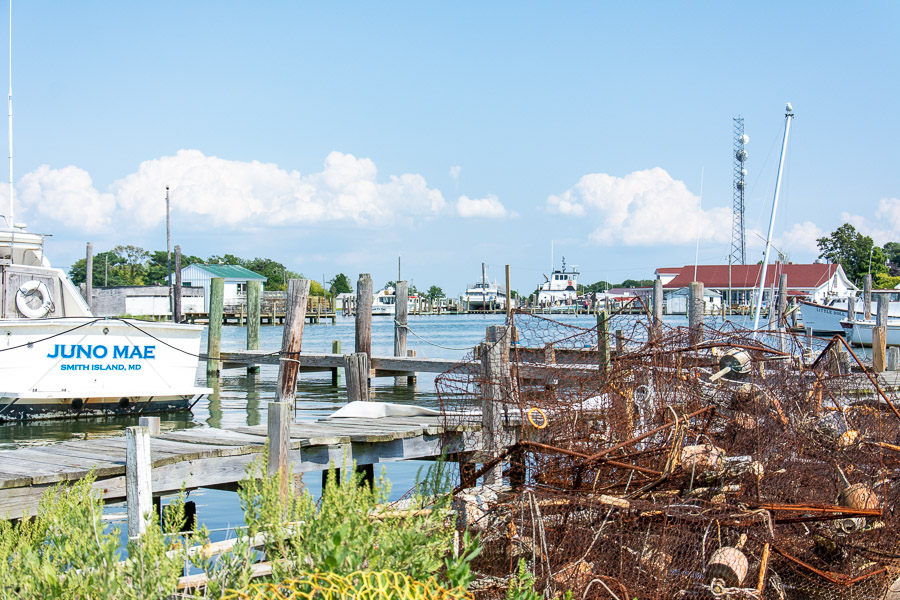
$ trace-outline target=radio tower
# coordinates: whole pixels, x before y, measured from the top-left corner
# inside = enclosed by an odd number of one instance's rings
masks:
[[[744,198],[747,172],[745,164],[749,157],[745,147],[750,138],[744,133],[744,119],[736,116],[733,120],[734,152],[733,226],[730,264],[746,264],[746,245],[744,219],[745,209]]]

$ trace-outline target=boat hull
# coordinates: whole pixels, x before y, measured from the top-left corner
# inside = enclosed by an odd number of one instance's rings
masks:
[[[841,324],[842,320],[847,319],[848,311],[844,308],[836,308],[802,300],[799,302],[801,320],[805,328],[809,328],[815,333],[844,333],[845,331]]]
[[[871,346],[873,341],[873,329],[876,324],[873,320],[865,321],[859,320],[851,322],[845,320],[841,322],[845,335],[851,344],[866,346]],[[900,346],[900,321],[896,321],[890,320],[886,328],[886,346]]]
[[[212,389],[196,386],[202,326],[89,317],[74,318],[0,321],[0,420],[19,420],[41,418],[68,418],[99,415],[144,413],[186,409]]]

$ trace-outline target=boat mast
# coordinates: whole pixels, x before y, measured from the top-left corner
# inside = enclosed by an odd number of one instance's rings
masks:
[[[7,224],[11,229],[14,225],[14,208],[13,167],[13,140],[12,117],[12,0],[10,0],[9,5],[9,84],[8,107],[8,135],[9,157],[9,211],[6,218]]]
[[[753,338],[756,339],[761,309],[762,299],[764,290],[768,260],[775,221],[775,217],[783,173],[784,162],[791,121],[794,116],[791,103],[786,103],[785,127],[781,152],[779,163],[773,202],[766,244],[759,285],[759,289],[755,309],[753,329]],[[770,311],[773,310],[772,303],[772,298],[770,298]]]

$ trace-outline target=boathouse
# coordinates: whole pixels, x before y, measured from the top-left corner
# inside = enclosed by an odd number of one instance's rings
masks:
[[[219,277],[224,279],[224,304],[236,304],[243,301],[246,297],[247,285],[248,281],[259,281],[264,284],[268,278],[238,265],[219,265],[193,264],[182,268],[182,280],[183,286],[203,288],[204,301],[203,312],[209,312],[210,282],[212,278]]]
[[[726,297],[729,305],[747,303],[759,286],[762,265],[688,265],[678,268],[658,268],[655,275],[662,280],[664,292],[670,292],[687,287],[694,281],[702,282],[706,290],[714,290]],[[850,291],[859,289],[848,279],[840,264],[818,263],[808,264],[776,263],[767,267],[764,289],[764,301],[768,301],[773,285],[777,288],[781,274],[787,275],[788,296],[798,296],[821,302],[831,295],[845,295]]]

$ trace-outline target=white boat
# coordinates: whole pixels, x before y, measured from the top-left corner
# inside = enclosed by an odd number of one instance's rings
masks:
[[[27,232],[21,227],[0,228],[0,382],[0,421],[45,418],[69,418],[92,415],[144,413],[186,409],[212,389],[195,386],[203,326],[183,324],[148,322],[132,319],[94,317],[78,291],[63,271],[52,267],[43,252],[44,236]]]
[[[496,282],[482,281],[474,283],[467,287],[465,294],[462,297],[463,304],[470,310],[499,309],[501,310],[506,308],[506,291]]]
[[[541,283],[538,289],[537,303],[538,307],[556,308],[574,304],[578,299],[577,282],[579,274],[574,266],[570,270],[566,270],[565,257],[562,258],[562,268],[558,270],[554,269],[550,277],[545,276],[545,281]]]
[[[848,297],[831,297],[824,303],[817,303],[806,300],[799,300],[800,315],[804,328],[811,328],[814,333],[825,333],[832,334],[846,332],[841,322],[848,319],[848,309],[849,301]],[[889,305],[888,318],[900,318],[900,302],[892,301]],[[865,315],[862,309],[862,302],[857,298],[856,305],[856,320],[860,321],[865,320]],[[873,303],[872,310],[873,317],[877,315],[877,305]]]
[[[395,290],[392,286],[379,291],[373,296],[372,313],[373,316],[392,316],[396,314],[396,301]],[[408,311],[412,314],[418,296],[408,296]]]
[[[853,321],[845,320],[841,321],[845,336],[851,344],[866,346],[871,346],[873,338],[873,328],[877,325],[877,321],[873,320],[857,320]],[[886,346],[900,346],[900,319],[895,319],[889,318],[886,329]]]

